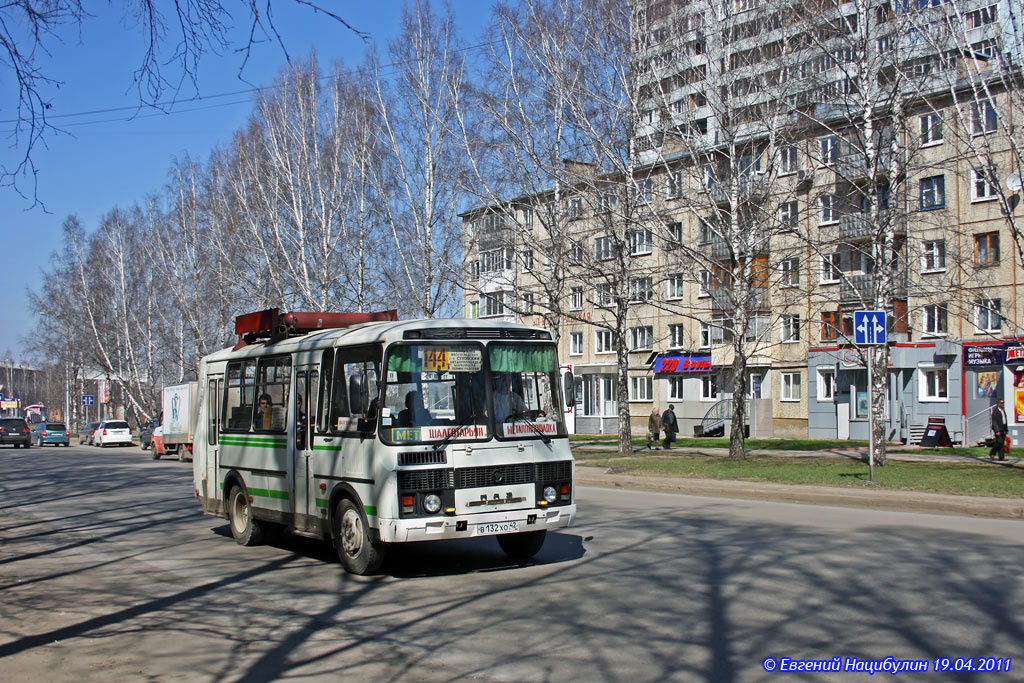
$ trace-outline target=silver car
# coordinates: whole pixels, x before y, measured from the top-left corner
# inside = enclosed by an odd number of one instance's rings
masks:
[[[110,445],[132,445],[133,441],[130,426],[125,420],[111,420],[102,422],[98,425],[93,436],[93,445],[103,447]]]

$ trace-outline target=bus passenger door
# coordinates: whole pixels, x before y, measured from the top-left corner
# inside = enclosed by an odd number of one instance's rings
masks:
[[[319,520],[316,516],[315,493],[312,480],[311,459],[313,452],[313,438],[319,380],[317,365],[299,366],[296,373],[296,390],[293,395],[295,402],[293,433],[294,437],[293,489],[294,511],[294,529],[302,531],[315,531]]]
[[[217,498],[219,494],[218,470],[219,462],[219,435],[221,402],[223,387],[223,375],[210,375],[207,383],[205,400],[206,436],[206,455],[204,463],[202,495],[211,501]]]

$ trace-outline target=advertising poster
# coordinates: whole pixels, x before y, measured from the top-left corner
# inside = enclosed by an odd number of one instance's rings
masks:
[[[989,398],[994,398],[997,396],[1000,371],[985,371],[976,373],[977,381],[976,397],[980,399]]]
[[[1024,370],[1016,370],[1014,374],[1014,421],[1018,423],[1024,421]]]

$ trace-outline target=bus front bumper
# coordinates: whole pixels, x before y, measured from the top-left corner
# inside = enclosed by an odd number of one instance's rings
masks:
[[[380,540],[387,543],[466,538],[546,530],[571,526],[576,514],[576,504],[547,508],[539,508],[467,515],[406,519],[378,519],[378,529]]]

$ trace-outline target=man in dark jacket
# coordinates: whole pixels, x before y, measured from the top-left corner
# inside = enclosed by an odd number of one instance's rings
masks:
[[[663,448],[667,450],[671,449],[671,444],[678,430],[677,420],[674,411],[673,405],[669,404],[662,417],[662,427],[665,433],[665,438],[663,444]]]
[[[1004,407],[1004,401],[1000,398],[991,411],[991,427],[994,434],[994,443],[990,450],[989,458],[993,458],[997,457],[1001,461],[1005,460],[1005,439],[1007,432],[1007,419]]]

